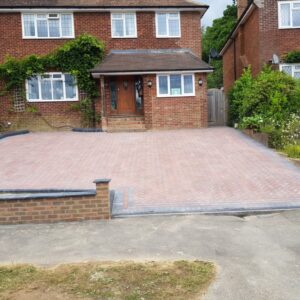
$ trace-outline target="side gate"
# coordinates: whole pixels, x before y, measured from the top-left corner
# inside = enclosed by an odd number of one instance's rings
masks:
[[[223,91],[219,89],[209,89],[208,92],[208,122],[209,126],[226,126],[227,124],[227,101],[225,95]]]

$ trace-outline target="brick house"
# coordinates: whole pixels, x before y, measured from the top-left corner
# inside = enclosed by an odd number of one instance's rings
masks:
[[[54,1],[46,0],[2,0],[0,4],[0,62],[4,61],[6,55],[21,58],[30,54],[44,55],[67,41],[87,32],[105,42],[106,48],[106,58],[90,72],[98,83],[100,96],[96,101],[96,111],[102,115],[100,126],[103,130],[130,129],[198,128],[207,126],[206,74],[212,71],[211,67],[201,60],[201,18],[209,7],[196,1],[188,0],[62,0]],[[1,122],[10,122],[13,128],[25,127],[38,130],[58,128],[66,126],[80,127],[80,114],[70,109],[72,103],[80,101],[81,94],[73,83],[77,80],[70,75],[54,72],[27,79],[26,86],[26,100],[37,108],[38,113],[24,112],[24,99],[18,95],[1,97],[0,118]]]
[[[295,64],[283,64],[282,57],[290,51],[300,50],[300,0],[294,0],[290,1],[284,0],[238,0],[238,21],[231,33],[221,53],[223,57],[224,73],[224,88],[227,92],[236,79],[240,77],[245,67],[251,65],[254,76],[261,70],[264,64],[273,64],[273,67],[284,71],[295,77],[300,78],[300,66]],[[278,57],[279,61],[275,58]]]

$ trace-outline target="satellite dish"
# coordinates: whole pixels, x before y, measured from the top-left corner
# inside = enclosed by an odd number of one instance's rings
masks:
[[[275,54],[273,54],[272,60],[272,64],[276,64],[276,65],[280,63],[280,61],[279,57]]]
[[[210,57],[213,59],[219,59],[220,58],[220,54],[219,53],[216,49],[212,48],[211,50],[210,48]]]

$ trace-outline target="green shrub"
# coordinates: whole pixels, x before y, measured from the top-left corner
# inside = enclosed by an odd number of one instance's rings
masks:
[[[261,116],[257,115],[253,115],[255,116],[248,117],[244,117],[241,122],[240,124],[240,128],[245,129],[251,129],[257,132],[259,132],[261,128],[264,123],[264,119]]]
[[[254,80],[251,72],[251,68],[247,68],[244,72],[240,79],[236,81],[233,87],[229,92],[228,96],[229,102],[229,124],[233,125],[240,122],[244,117],[251,116],[251,113],[246,114],[244,111],[244,102],[248,102],[254,97],[253,90]]]
[[[285,146],[292,144],[300,144],[300,116],[295,114],[291,114],[288,118],[280,123],[276,122],[271,118],[266,121],[264,125],[260,128],[262,132],[269,134],[269,143],[270,147],[278,149],[284,149]]]
[[[289,145],[284,148],[284,152],[289,156],[287,157],[294,158],[299,158],[300,160],[300,144],[296,145]]]
[[[270,124],[267,124],[261,128],[261,132],[268,134],[269,138],[268,142],[269,146],[270,147],[276,149],[282,149],[284,146],[284,141],[281,128],[277,128]]]
[[[251,68],[246,69],[240,79],[236,81],[228,96],[229,98],[229,118],[231,124],[239,123],[246,117],[252,117],[256,115],[260,115],[266,121],[272,118],[272,122],[278,127],[281,123],[288,119],[291,114],[299,114],[300,110],[300,83],[292,78],[292,77],[282,72],[272,70],[268,67],[264,67],[264,68],[255,79],[252,75]]]
[[[300,63],[300,51],[291,51],[293,52],[289,52],[284,58],[284,62],[287,63]]]

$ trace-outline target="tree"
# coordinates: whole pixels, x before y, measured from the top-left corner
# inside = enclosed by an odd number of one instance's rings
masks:
[[[223,13],[223,17],[214,20],[212,26],[203,29],[202,50],[202,56],[205,61],[210,63],[215,69],[214,73],[208,76],[208,88],[220,88],[223,84],[223,73],[222,62],[214,58],[210,59],[210,53],[211,49],[215,50],[219,53],[224,45],[231,31],[236,23],[237,19],[237,7],[234,2],[233,6],[229,4]]]

